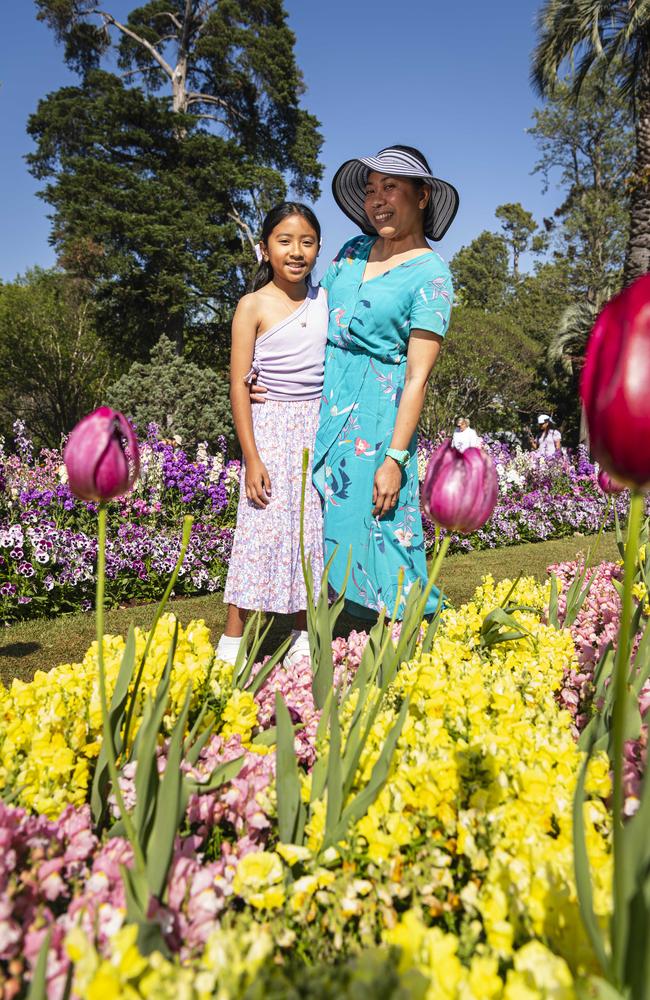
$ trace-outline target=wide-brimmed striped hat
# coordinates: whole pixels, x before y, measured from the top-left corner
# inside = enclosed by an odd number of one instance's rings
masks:
[[[453,221],[458,208],[459,194],[451,184],[434,176],[425,157],[417,150],[410,146],[395,145],[381,150],[374,156],[365,156],[346,161],[338,170],[332,182],[333,195],[340,209],[368,235],[376,235],[376,230],[370,224],[364,208],[366,180],[369,170],[392,176],[405,176],[420,180],[431,188],[431,196],[425,213],[424,226],[424,235],[435,242],[442,238]]]

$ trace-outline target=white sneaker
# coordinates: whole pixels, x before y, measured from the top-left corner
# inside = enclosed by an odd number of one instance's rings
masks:
[[[215,653],[216,659],[226,662],[234,666],[241,644],[242,640],[234,637],[230,637],[222,635],[218,643]]]
[[[284,658],[283,662],[284,666],[293,666],[301,659],[306,657],[311,665],[309,642],[307,636],[299,636],[292,644]]]

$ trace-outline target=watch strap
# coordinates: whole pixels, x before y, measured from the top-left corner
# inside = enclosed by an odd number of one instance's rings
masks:
[[[409,460],[409,452],[407,449],[401,450],[390,447],[386,451],[386,455],[392,458],[403,468]]]

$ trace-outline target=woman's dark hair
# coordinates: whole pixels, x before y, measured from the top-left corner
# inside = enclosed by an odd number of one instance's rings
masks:
[[[267,244],[271,234],[278,224],[292,215],[301,215],[314,230],[319,244],[321,237],[321,231],[320,224],[314,212],[307,206],[301,203],[288,201],[281,203],[270,210],[263,221],[260,242]],[[249,285],[248,291],[253,292],[266,285],[272,280],[273,272],[270,262],[262,260]]]

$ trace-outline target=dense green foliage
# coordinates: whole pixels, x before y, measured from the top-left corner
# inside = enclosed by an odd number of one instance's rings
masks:
[[[432,390],[428,395],[422,420],[423,431],[432,438],[439,430],[451,431],[457,414],[467,415],[480,432],[508,430],[517,430],[530,423],[534,413],[547,402],[536,376],[536,370],[541,351],[539,345],[524,335],[506,316],[466,307],[457,307],[453,312],[449,333],[432,378]]]
[[[150,422],[156,423],[165,437],[171,438],[175,435],[181,438],[184,448],[191,451],[199,442],[206,441],[214,447],[220,435],[226,436],[230,444],[234,444],[234,431],[229,400],[229,385],[226,377],[212,369],[202,368],[186,358],[176,354],[172,341],[164,335],[152,350],[149,363],[135,362],[130,368],[106,393],[108,403],[128,416],[143,433]]]
[[[449,263],[454,283],[455,298],[458,303],[492,312],[500,310],[505,303],[508,285],[508,249],[503,236],[488,231],[484,231],[467,246],[460,249]]]
[[[23,277],[0,287],[0,435],[10,437],[14,420],[22,420],[30,436],[41,446],[58,447],[62,438],[82,416],[98,403],[111,371],[111,362],[95,331],[95,311],[86,283],[54,270],[33,269]]]
[[[62,263],[71,272],[91,276],[95,283],[98,328],[113,350],[126,359],[144,359],[163,332],[204,363],[214,363],[216,344],[224,347],[230,316],[254,263],[252,247],[263,213],[284,196],[289,181],[298,195],[313,198],[318,196],[320,135],[314,118],[298,106],[303,83],[293,55],[294,36],[287,26],[282,0],[221,0],[209,3],[154,0],[132,10],[124,23],[85,0],[38,0],[39,17],[49,24],[65,47],[65,61],[82,77],[78,86],[66,86],[42,99],[27,128],[37,147],[28,159],[33,175],[46,183],[41,195],[53,209],[53,239]],[[101,62],[116,58],[121,74],[105,71]]]

